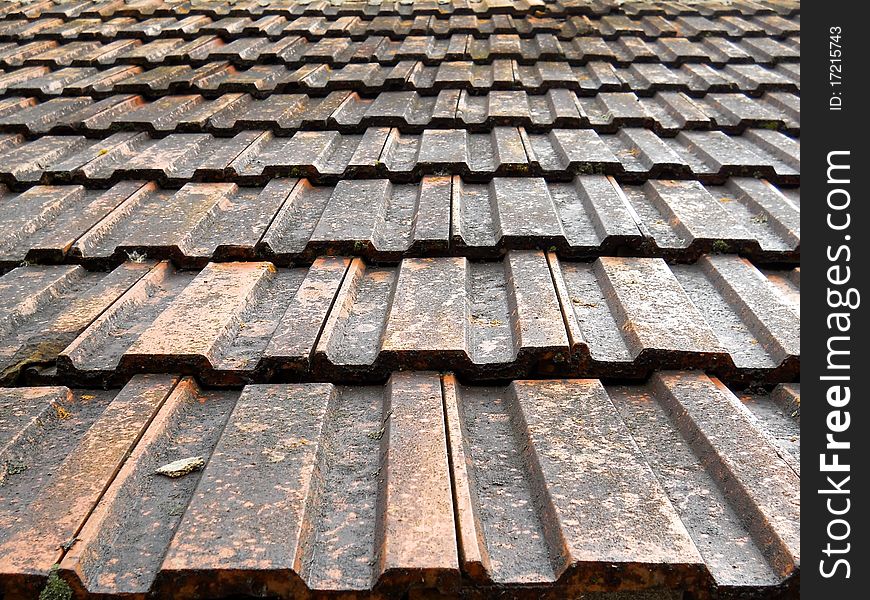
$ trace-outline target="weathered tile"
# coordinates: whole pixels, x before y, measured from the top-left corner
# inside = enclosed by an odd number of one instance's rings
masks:
[[[488,134],[469,134],[466,130],[452,129],[427,129],[419,136],[404,136],[396,131],[392,132],[383,150],[381,161],[390,173],[412,178],[416,173],[459,174],[471,177],[488,178],[494,175],[522,172],[527,168],[527,157],[521,137],[517,129],[505,127],[496,127]]]
[[[796,315],[800,316],[800,267],[789,269],[760,269],[770,283],[774,285],[779,294],[781,299],[787,304]]]
[[[664,369],[672,363],[682,368],[696,366],[736,381],[774,381],[792,377],[798,372],[800,356],[798,312],[792,308],[794,289],[769,280],[746,261],[735,256],[704,255],[697,265],[674,265],[668,268],[658,259],[600,258],[591,265],[558,260],[550,257],[575,357],[580,361],[580,373],[588,374],[625,372],[630,375],[650,370],[646,357],[656,355],[651,364]],[[667,302],[667,307],[656,308],[656,301]],[[642,303],[637,298],[636,293],[649,298]],[[653,271],[658,281],[652,282]],[[672,324],[685,319],[682,325]]]
[[[792,311],[775,286],[768,282],[762,273],[744,259],[730,256],[704,256],[696,267],[674,266],[673,272],[728,352],[736,368],[750,374],[756,371],[767,372],[768,377],[776,376],[780,381],[798,374],[800,358],[800,317]]]
[[[618,160],[602,141],[600,137],[592,130],[569,129],[553,129],[547,134],[525,134],[524,140],[531,165],[544,174],[560,178],[569,178],[572,174],[587,173],[604,173],[621,171],[621,165]]]
[[[9,97],[0,99],[0,113],[5,123],[10,122],[9,115],[14,115],[21,111],[25,111],[29,108],[37,105],[38,103],[35,98],[13,97]]]
[[[176,191],[159,189],[150,183],[130,195],[125,201],[77,240],[72,249],[72,254],[83,261],[97,264],[122,260],[132,254],[157,258],[171,258],[182,264],[203,266],[210,258],[225,260],[253,259],[255,246],[297,181],[275,179],[263,188],[239,188],[233,184],[213,184],[191,183]]]
[[[799,386],[779,386],[771,393],[735,393],[701,373],[664,372],[642,385],[604,385],[596,380],[537,380],[487,386],[459,384],[454,375],[395,373],[385,385],[279,384],[249,386],[242,390],[208,390],[174,376],[138,376],[121,391],[72,391],[65,387],[8,388],[0,392],[0,451],[3,467],[0,586],[7,595],[36,594],[54,561],[60,562],[60,576],[79,594],[198,596],[210,592],[290,594],[336,592],[398,594],[408,591],[483,594],[502,586],[521,586],[533,597],[621,590],[674,599],[685,590],[764,595],[774,588],[788,595],[795,589],[799,562],[799,509],[794,416],[778,408],[792,406]],[[192,468],[171,478],[154,474],[162,466],[189,457]],[[469,579],[460,584],[459,567]],[[28,514],[15,512],[26,503]]]
[[[143,185],[138,182],[123,182],[106,191],[89,191],[80,186],[36,186],[16,196],[8,195],[0,199],[0,227],[8,232],[0,247],[0,263],[17,264],[25,260],[33,262],[61,262],[77,240],[139,189]]]
[[[142,333],[125,352],[120,366],[129,370],[163,368],[177,369],[186,363],[200,370],[208,369],[224,357],[243,323],[242,316],[248,305],[253,304],[271,279],[275,279],[275,268],[268,263],[215,263],[203,270]]]
[[[660,91],[655,93],[652,99],[641,99],[641,103],[656,117],[656,133],[672,135],[686,129],[707,129],[712,127],[712,121],[697,102],[681,92]]]
[[[24,81],[28,81],[34,78],[39,78],[49,72],[47,67],[29,67],[22,69],[17,69],[4,73],[0,73],[0,92],[5,93],[9,93],[9,87]]]
[[[136,95],[120,95],[116,96],[110,96],[87,105],[82,109],[67,115],[62,116],[50,124],[46,124],[52,132],[63,133],[83,133],[104,132],[118,128],[115,124],[120,116],[131,110],[135,109],[143,104],[143,99]]]
[[[769,129],[783,127],[783,115],[765,103],[741,94],[709,94],[703,98],[706,113],[715,119],[717,127],[727,132],[736,132],[749,127],[753,127]]]
[[[622,589],[690,585],[703,579],[703,563],[696,547],[634,440],[615,410],[604,387],[597,380],[517,381],[505,388],[463,386],[449,376],[443,381],[457,502],[458,526],[465,570],[482,585],[530,585],[553,584],[576,592],[601,589],[611,580]],[[602,454],[612,458],[602,462]],[[635,490],[643,488],[642,498]]]
[[[19,267],[0,277],[0,363],[5,381],[129,386],[122,392],[8,388],[0,394],[0,596],[36,596],[54,562],[77,596],[435,596],[559,598],[613,593],[660,600],[693,597],[795,597],[799,588],[799,385],[799,362],[799,251],[800,6],[794,0],[684,3],[521,0],[280,3],[38,0],[0,6],[0,224],[10,230],[0,260],[81,263]],[[515,381],[526,374],[648,379],[645,384],[612,386],[593,380]],[[204,468],[174,479],[153,475],[166,462],[201,455]],[[173,375],[130,377],[138,371],[190,373],[205,387]],[[360,380],[373,385],[277,384],[298,381]],[[418,372],[389,373],[403,369],[456,371],[465,381]],[[696,368],[708,373],[654,373],[662,368]],[[711,375],[741,387],[739,398]]]
[[[282,300],[281,305],[286,303],[287,307],[279,319],[271,335],[268,345],[262,351],[262,358],[257,365],[269,372],[274,371],[281,373],[308,371],[317,340],[350,265],[350,260],[343,258],[320,258],[315,260],[289,302]]]
[[[65,577],[79,593],[145,596],[152,588],[165,552],[180,522],[188,499],[193,493],[202,473],[196,470],[176,479],[154,474],[163,464],[189,457],[210,457],[239,392],[231,391],[204,391],[192,379],[183,379],[174,387],[166,381],[167,397],[162,407],[114,479],[61,561],[61,567]]]
[[[639,101],[635,94],[626,92],[616,93],[606,93],[599,94],[592,98],[579,98],[578,102],[589,119],[590,124],[599,131],[616,131],[623,127],[650,127],[653,123],[653,118]]]
[[[767,63],[775,63],[788,60],[797,61],[800,57],[800,49],[769,37],[748,37],[741,40],[741,47],[754,58],[755,62],[760,64]]]
[[[100,49],[102,45],[96,42],[78,41],[73,41],[65,43],[61,46],[45,50],[26,59],[24,63],[30,65],[42,65],[58,67],[65,66],[69,66],[78,59],[94,53]]]
[[[650,94],[660,91],[693,91],[698,88],[705,92],[711,87],[706,80],[702,83],[694,83],[685,73],[696,65],[684,65],[681,70],[658,63],[633,63],[625,69],[618,72],[618,78],[627,82],[630,89],[636,93]],[[711,69],[707,65],[700,65],[708,69]],[[714,75],[719,71],[713,71]]]
[[[749,92],[762,91],[786,91],[799,92],[799,85],[793,78],[783,74],[780,68],[774,69],[759,64],[730,64],[724,68],[725,75],[733,78],[737,87],[742,91]]]
[[[496,178],[487,185],[466,183],[458,178],[454,179],[452,217],[453,237],[456,248],[473,255],[494,256],[502,248],[555,248],[570,255],[594,255],[600,252],[614,252],[619,248],[637,248],[643,240],[629,211],[611,182],[603,176],[580,176],[571,183],[548,183],[538,178]]]
[[[24,44],[15,44],[5,48],[0,53],[0,61],[6,66],[19,66],[23,64],[26,59],[50,49],[57,47],[57,42],[52,40],[37,40]]]
[[[746,415],[756,428],[767,437],[770,444],[776,449],[779,456],[800,477],[800,383],[794,384],[779,384],[770,392],[745,392],[738,394],[739,399],[748,411]]]
[[[471,371],[482,374],[564,369],[567,365],[567,341],[549,271],[543,253],[513,251],[501,263],[470,263],[465,258],[404,259],[399,268],[376,268],[354,260],[319,340],[314,368],[326,371],[336,371],[351,377],[397,368],[445,368]]]
[[[0,178],[12,181],[25,183],[36,183],[40,181],[44,169],[54,162],[58,161],[87,145],[87,140],[79,136],[45,136],[3,153],[0,157]]]
[[[725,493],[731,502],[754,517],[750,521],[759,529],[753,533],[755,538],[769,547],[771,565],[784,577],[790,574],[800,562],[799,515],[799,478],[776,453],[771,454],[766,449],[769,445],[752,423],[732,416],[738,401],[721,385],[714,388],[706,381],[698,382],[696,376],[683,373],[662,373],[653,378],[652,387],[659,392],[658,398],[686,439],[700,452],[711,446],[719,451],[712,455],[705,453],[704,462],[723,487],[731,480],[741,481],[743,485],[736,487],[727,486]]]
[[[687,62],[704,62],[708,64],[714,64],[714,60],[709,53],[709,49],[705,49],[703,45],[685,38],[669,37],[658,38],[656,42],[661,58],[665,61],[676,64],[681,64]]]
[[[427,125],[430,121],[438,97],[424,97],[415,92],[382,92],[371,100],[360,120],[368,126],[414,127]],[[335,120],[341,124],[342,118],[336,113]]]
[[[799,173],[800,167],[800,146],[799,141],[785,135],[776,131],[761,129],[752,129],[745,132],[745,138],[759,148],[767,152],[777,160],[783,162],[787,167],[789,172]],[[775,166],[778,173],[781,170]]]
[[[70,94],[90,94],[123,93],[122,82],[142,74],[143,68],[138,66],[121,65],[116,67],[98,71],[68,84],[65,88]]]
[[[114,397],[106,392],[82,393],[59,388],[55,398],[44,398],[53,404],[45,419],[23,431],[21,436],[3,450],[4,464],[23,465],[21,473],[7,477],[0,496],[0,583],[7,595],[32,594],[62,555],[66,544],[74,543],[75,536],[105,489],[165,399],[174,379],[168,375],[136,378]],[[28,392],[3,391],[3,399],[14,400],[19,393],[26,400]]]
[[[255,589],[278,593],[300,593],[304,590],[367,590],[376,585],[383,589],[415,587],[455,588],[459,578],[439,379],[433,374],[396,374],[385,387],[335,387],[330,384],[248,386],[239,397],[173,537],[158,574],[158,588],[189,596],[197,588],[250,593]],[[243,575],[237,578],[212,577],[228,568]],[[238,467],[240,457],[247,455],[256,469]],[[261,540],[255,549],[244,541],[252,535]],[[352,447],[354,452],[335,452],[337,447]],[[266,490],[258,483],[273,482]]]
[[[618,371],[622,362],[631,370],[670,366],[691,367],[699,363],[711,368],[720,365],[725,356],[721,345],[701,314],[692,303],[666,264],[659,259],[640,259],[601,257],[591,264],[560,263],[551,255],[557,278],[557,287],[562,295],[561,300],[573,346],[585,349],[593,362],[604,362]],[[559,273],[563,281],[558,283]]]
[[[343,135],[337,132],[301,131],[288,140],[276,140],[256,158],[256,164],[249,167],[251,173],[256,174],[255,166],[265,175],[302,175],[313,179],[323,175],[337,177],[348,171],[351,166],[373,170],[376,156],[369,161],[356,160],[358,153],[365,152],[374,140],[358,135]]]
[[[730,178],[724,188],[709,188],[714,195],[721,193],[720,200],[726,208],[741,220],[758,241],[763,253],[779,251],[791,256],[799,257],[800,247],[800,220],[799,189],[780,189],[766,181],[752,178]]]
[[[48,130],[52,124],[64,116],[83,108],[91,103],[91,98],[58,98],[47,102],[30,106],[26,106],[21,110],[10,114],[4,110],[4,114],[0,118],[0,126],[6,131],[20,131],[24,133],[42,133]]]
[[[445,177],[424,177],[419,184],[392,184],[387,180],[347,180],[339,182],[334,188],[315,188],[304,182],[295,187],[261,241],[261,253],[282,263],[298,255],[313,256],[320,254],[348,254],[374,256],[384,259],[429,251],[446,252],[449,239],[450,179]]]
[[[24,266],[16,268],[0,277],[0,313],[0,381],[12,382],[27,370],[53,369],[57,354],[119,297],[147,272],[150,264],[126,264],[109,273],[87,272],[81,267],[73,265],[39,266]]]
[[[415,133],[432,126],[463,126],[472,131],[488,131],[497,126],[515,125],[538,130],[586,125],[600,132],[617,132],[624,127],[643,127],[671,137],[685,129],[716,129],[736,135],[750,128],[776,128],[788,133],[799,133],[799,106],[795,95],[779,91],[766,95],[763,101],[737,93],[712,93],[694,101],[677,92],[659,92],[652,98],[639,98],[632,93],[599,91],[595,96],[578,98],[572,90],[559,88],[531,94],[523,90],[493,90],[483,94],[470,94],[465,90],[442,90],[436,95],[422,95],[415,91],[384,91],[370,98],[344,91],[332,91],[324,99],[301,94],[272,94],[260,99],[241,93],[224,93],[211,100],[197,94],[162,96],[150,101],[131,96],[108,97],[94,103],[90,97],[58,98],[39,104],[34,101],[0,110],[0,126],[25,133],[95,132],[137,130],[157,133],[214,131],[223,134],[254,128],[290,134],[302,128],[337,129],[344,133],[359,132],[368,127],[398,127],[405,133]]]
[[[311,267],[276,271],[270,263],[211,263],[199,273],[177,270],[168,263],[160,263],[116,301],[62,353],[58,367],[65,377],[87,383],[124,381],[134,372],[190,372],[209,382],[227,384],[269,378],[273,372],[297,375],[308,371],[310,358],[323,325],[348,266],[348,259],[326,257],[315,260]]]
[[[640,187],[622,186],[626,196],[642,219],[653,238],[658,248],[682,248],[694,252],[758,250],[757,242],[741,222],[734,218],[721,201],[711,193],[712,188],[706,188],[696,181],[653,180]]]
[[[622,128],[616,135],[606,136],[604,141],[619,159],[625,172],[636,176],[651,177],[657,177],[670,176],[682,178],[690,176],[692,170],[687,160],[675,151],[665,138],[661,138],[648,129],[630,128]]]
[[[799,561],[798,524],[798,478],[746,416],[735,397],[702,374],[684,373],[667,373],[654,376],[648,385],[641,387],[608,387],[608,393],[628,428],[662,485],[699,551],[708,571],[720,591],[757,590],[772,586],[795,587]],[[715,515],[715,525],[711,526],[711,515]]]
[[[58,372],[65,377],[85,381],[118,379],[117,366],[123,354],[136,339],[183,290],[194,278],[196,274],[192,272],[179,271],[167,262],[161,262],[151,269],[114,302],[58,355]]]
[[[799,166],[799,144],[777,132],[770,132],[782,137],[782,141],[788,144],[784,150],[787,160],[797,152],[798,164],[784,162],[772,154],[765,151],[764,145],[768,138],[751,134],[756,130],[752,130],[741,136],[729,136],[719,131],[705,132],[697,132],[687,131],[679,134],[675,140],[684,148],[683,152],[690,152],[701,162],[693,167],[693,171],[697,174],[717,175],[720,179],[726,176],[761,176],[786,183],[798,182],[799,176],[795,166]],[[754,140],[762,140],[761,145]]]
[[[204,101],[201,95],[189,95],[187,96],[169,96],[157,99],[132,111],[120,115],[116,120],[122,127],[153,132],[173,131],[178,121],[187,113],[193,110]]]
[[[75,150],[53,160],[45,166],[45,178],[52,182],[63,183],[69,183],[77,181],[83,184],[89,183],[95,180],[110,180],[114,174],[114,169],[111,165],[120,163],[141,148],[149,141],[145,133],[121,132],[109,136],[95,143],[89,143],[77,146]]]

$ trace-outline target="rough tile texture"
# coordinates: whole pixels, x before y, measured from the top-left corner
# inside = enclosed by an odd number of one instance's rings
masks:
[[[347,386],[320,383],[249,385],[240,390],[205,390],[192,379],[157,375],[137,376],[119,391],[85,392],[62,387],[8,388],[0,391],[3,479],[0,495],[0,585],[9,594],[28,593],[53,563],[60,562],[60,577],[80,595],[198,597],[231,594],[307,595],[343,591],[394,597],[404,592],[493,593],[516,585],[518,596],[656,590],[660,598],[690,590],[750,595],[794,591],[800,557],[798,476],[761,413],[777,410],[773,397],[752,396],[750,409],[721,383],[697,372],[661,372],[642,385],[604,385],[596,379],[526,380],[486,387],[459,383],[453,374],[395,373],[385,385]],[[161,465],[189,457],[201,458],[194,470],[175,478],[154,474]]]
[[[791,600],[800,594],[800,4],[793,0],[659,2],[596,0],[11,0],[0,3],[0,514],[0,598],[99,599],[226,598],[376,599]]]

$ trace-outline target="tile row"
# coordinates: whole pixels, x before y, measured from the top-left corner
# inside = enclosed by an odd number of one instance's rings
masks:
[[[799,385],[784,385],[743,400],[715,379],[694,372],[661,372],[643,385],[604,385],[598,380],[523,380],[500,386],[467,386],[450,374],[394,373],[385,385],[282,384],[245,386],[241,391],[202,389],[191,379],[165,375],[138,375],[119,391],[72,390],[65,387],[0,388],[0,465],[0,592],[14,598],[34,597],[52,575],[52,587],[80,597],[293,597],[413,598],[426,591],[466,598],[486,598],[497,592],[515,598],[586,597],[586,592],[652,590],[656,598],[681,598],[684,592],[716,598],[796,597],[800,567],[799,512],[798,425],[777,399],[785,394],[799,399]],[[179,464],[172,477],[155,474],[173,462]]]
[[[41,98],[84,95],[98,97],[130,93],[152,97],[170,94],[198,94],[215,97],[230,93],[247,93],[261,98],[276,93],[308,92],[323,95],[333,91],[348,90],[366,94],[406,90],[431,95],[441,90],[462,89],[481,94],[491,90],[523,90],[529,93],[542,93],[551,89],[566,89],[588,96],[604,92],[633,92],[640,96],[649,96],[661,91],[682,92],[694,96],[716,93],[740,92],[754,97],[770,91],[800,93],[800,63],[782,63],[772,68],[753,64],[732,64],[720,69],[701,63],[674,68],[655,63],[637,63],[621,69],[597,60],[581,67],[563,62],[542,61],[529,66],[507,59],[497,59],[491,64],[476,64],[470,61],[446,61],[435,67],[412,60],[389,66],[372,63],[356,63],[335,67],[325,64],[309,64],[294,70],[281,65],[257,65],[247,69],[239,69],[225,61],[208,63],[202,66],[170,65],[147,69],[136,65],[124,65],[100,69],[93,67],[66,67],[56,70],[43,66],[14,68],[0,74],[0,94],[34,96]]]
[[[609,39],[626,36],[652,40],[663,37],[680,37],[693,40],[714,36],[736,39],[747,37],[763,37],[771,39],[780,39],[800,34],[800,15],[783,16],[773,13],[756,15],[646,15],[610,14],[591,19],[587,16],[551,17],[553,21],[562,25],[559,30],[542,29],[540,33],[554,33],[564,40],[578,35],[589,34]],[[528,36],[539,32],[531,27]],[[436,32],[426,32],[431,35]]]
[[[706,37],[697,42],[682,38],[662,38],[648,42],[636,37],[624,37],[613,40],[583,36],[563,41],[548,33],[525,39],[515,34],[495,34],[483,39],[467,34],[456,34],[444,39],[430,36],[409,36],[400,41],[381,36],[372,36],[359,41],[343,37],[325,38],[312,43],[301,36],[284,36],[274,41],[264,37],[244,37],[229,43],[214,35],[203,35],[190,40],[183,38],[163,38],[151,41],[125,39],[109,42],[74,40],[61,44],[51,39],[20,45],[14,42],[0,44],[0,65],[8,67],[43,65],[52,67],[71,66],[91,66],[185,64],[196,66],[212,61],[225,60],[239,68],[268,63],[297,67],[309,64],[325,64],[337,66],[353,63],[375,63],[390,66],[409,59],[436,66],[443,62],[467,60],[476,63],[489,63],[498,59],[510,59],[529,65],[539,61],[559,61],[574,65],[584,65],[595,60],[626,67],[638,62],[677,66],[687,63],[701,63],[720,68],[730,63],[775,65],[780,62],[798,62],[800,58],[800,37],[791,37],[781,41],[770,38],[747,38],[733,41],[718,37]]]
[[[407,258],[397,266],[377,266],[358,258],[320,257],[309,267],[277,269],[269,262],[210,263],[200,271],[179,270],[167,261],[156,264],[137,257],[108,273],[90,272],[77,265],[19,266],[0,278],[0,361],[4,380],[56,381],[90,384],[119,383],[140,372],[184,372],[216,385],[289,380],[378,381],[394,370],[423,369],[450,370],[481,379],[550,375],[638,378],[658,368],[699,368],[733,381],[789,381],[798,375],[800,358],[799,269],[763,272],[737,256],[706,255],[692,265],[668,265],[663,259],[603,257],[591,262],[566,261],[540,251],[510,250],[500,262],[473,262],[463,257]]]
[[[768,14],[753,16],[725,15],[711,18],[699,15],[644,15],[636,18],[623,14],[611,14],[591,19],[587,16],[560,17],[535,14],[520,15],[502,14],[483,16],[472,14],[456,14],[445,17],[420,14],[413,16],[378,16],[370,17],[355,15],[332,17],[313,15],[296,17],[277,14],[213,18],[204,14],[193,14],[188,16],[140,17],[106,15],[68,18],[46,16],[32,20],[6,18],[0,25],[0,40],[23,41],[38,39],[71,40],[156,39],[170,37],[191,38],[202,35],[216,35],[227,42],[248,36],[260,36],[275,39],[291,35],[303,36],[310,41],[337,36],[357,40],[378,36],[400,39],[409,36],[431,36],[442,38],[457,34],[469,34],[478,37],[507,34],[529,37],[539,34],[552,34],[565,41],[580,35],[592,35],[607,39],[625,36],[653,40],[662,37],[680,37],[696,41],[708,37],[739,39],[746,37],[783,38],[800,34],[800,18]]]
[[[513,14],[523,16],[532,12],[550,11],[560,16],[565,14],[565,4],[555,5],[547,0],[521,0],[517,2],[504,0],[463,1],[425,0],[418,1],[402,0],[349,0],[342,2],[323,0],[313,2],[306,0],[282,0],[266,3],[255,0],[219,0],[215,2],[208,0],[70,0],[12,0],[4,7],[0,15],[9,18],[38,18],[44,16],[53,16],[65,18],[90,17],[109,18],[119,16],[142,18],[202,14],[218,18],[226,16],[259,16],[273,14],[289,16],[313,15],[334,17],[392,15],[413,16],[419,14],[433,15],[472,14],[487,16],[494,14]],[[612,9],[607,2],[596,0],[593,2],[569,2],[571,12],[578,14],[607,14]],[[759,5],[761,9],[750,8],[750,14],[774,12],[771,5]],[[779,9],[785,15],[795,11]]]
[[[216,18],[231,16],[250,17],[270,15],[326,17],[396,15],[402,16],[431,15],[436,16],[469,15],[489,16],[499,14],[525,16],[531,13],[555,17],[575,15],[600,16],[610,14],[623,14],[635,17],[646,16],[662,16],[673,17],[698,15],[707,17],[773,15],[787,17],[799,14],[800,2],[796,0],[747,0],[729,1],[713,0],[687,3],[676,1],[650,2],[645,0],[615,3],[604,0],[449,0],[347,0],[340,2],[325,0],[273,0],[267,3],[259,0],[11,0],[0,7],[0,16],[7,18],[22,18],[34,19],[43,16],[69,19],[83,17],[111,18],[116,17],[174,17],[200,14]]]
[[[689,262],[708,252],[738,253],[759,263],[798,264],[800,257],[800,202],[798,189],[780,189],[759,178],[731,178],[722,186],[706,186],[687,180],[652,180],[642,185],[620,184],[606,176],[582,175],[569,182],[547,182],[540,178],[496,178],[487,184],[467,182],[458,177],[424,177],[419,184],[393,184],[386,180],[342,180],[334,186],[315,186],[306,180],[274,178],[262,188],[239,187],[228,183],[190,183],[175,191],[161,189],[152,183],[122,182],[105,191],[77,186],[33,186],[24,192],[0,194],[0,229],[8,233],[0,245],[0,265],[72,262],[97,270],[122,263],[131,252],[154,259],[171,259],[180,266],[202,268],[208,261],[268,260],[280,265],[306,264],[323,255],[354,255],[382,263],[417,256],[460,256],[496,259],[507,249],[550,249],[571,258],[630,254]]]
[[[740,93],[712,93],[696,99],[679,92],[658,92],[651,97],[640,97],[630,92],[602,92],[594,96],[580,96],[568,89],[551,89],[542,94],[503,90],[477,95],[456,88],[425,97],[414,91],[386,91],[374,96],[363,96],[351,91],[335,91],[322,98],[301,94],[275,94],[259,99],[243,93],[226,94],[210,100],[199,94],[170,96],[149,100],[133,93],[97,99],[86,96],[54,98],[41,102],[35,98],[9,96],[0,100],[0,133],[19,132],[29,136],[44,134],[82,134],[92,137],[120,131],[145,131],[157,135],[180,132],[228,135],[247,129],[268,129],[274,133],[291,134],[299,130],[335,130],[344,133],[363,133],[368,127],[396,127],[405,133],[418,132],[432,126],[465,129],[471,132],[487,131],[496,126],[521,126],[530,131],[545,131],[554,127],[592,128],[601,133],[612,133],[627,127],[645,127],[662,136],[674,136],[685,130],[717,130],[736,135],[750,128],[777,130],[793,135],[800,134],[800,96],[786,92],[768,92],[755,99]]]
[[[733,41],[718,37],[706,37],[701,41],[667,37],[649,41],[634,37],[622,37],[615,40],[584,36],[561,41],[552,34],[538,34],[531,38],[522,38],[516,34],[494,34],[482,39],[468,34],[455,34],[446,39],[429,36],[409,36],[396,41],[384,36],[373,36],[360,40],[334,36],[311,42],[298,35],[283,36],[273,41],[266,37],[244,37],[228,43],[215,35],[203,35],[190,40],[181,37],[163,38],[145,42],[130,38],[109,42],[74,40],[60,44],[52,39],[26,43],[0,43],[0,65],[8,67],[41,65],[52,66],[90,66],[183,64],[197,66],[212,61],[225,60],[238,67],[269,63],[280,64],[295,68],[308,64],[326,64],[337,66],[353,63],[376,63],[390,66],[409,59],[436,66],[443,62],[468,60],[477,63],[489,63],[498,59],[511,59],[527,65],[540,61],[562,61],[572,65],[582,65],[597,61],[625,67],[638,62],[677,66],[687,63],[701,63],[716,67],[739,63],[774,65],[780,62],[798,62],[800,57],[799,36],[778,40],[771,38],[747,38]]]
[[[89,187],[107,186],[126,179],[152,179],[172,188],[194,181],[263,185],[276,176],[306,177],[321,184],[352,178],[388,178],[394,182],[419,181],[423,175],[459,175],[474,181],[488,181],[504,175],[541,176],[555,180],[568,180],[579,174],[604,174],[618,176],[626,181],[644,181],[650,178],[698,179],[706,183],[721,183],[734,176],[763,177],[778,185],[799,184],[800,140],[766,129],[749,129],[739,136],[730,136],[718,131],[685,131],[673,138],[659,137],[647,129],[625,128],[614,134],[599,134],[591,129],[553,129],[546,133],[527,132],[523,127],[493,127],[489,133],[470,133],[463,129],[426,129],[420,134],[401,133],[397,128],[374,127],[361,134],[344,134],[334,131],[299,131],[291,137],[279,137],[268,131],[246,130],[230,138],[203,133],[179,133],[156,139],[147,133],[121,132],[97,141],[81,136],[44,136],[28,141],[20,134],[0,134],[0,182],[13,186],[36,184],[80,183]]]

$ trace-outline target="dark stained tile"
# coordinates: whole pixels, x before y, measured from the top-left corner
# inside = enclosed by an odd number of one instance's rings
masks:
[[[7,476],[0,494],[0,512],[3,516],[0,532],[0,587],[7,595],[31,593],[63,554],[65,545],[73,543],[77,532],[88,516],[104,490],[165,400],[174,379],[168,375],[136,378],[116,395],[104,392],[73,392],[65,388],[4,388],[0,394],[3,403],[27,402],[32,406],[38,400],[48,406],[42,409],[46,417],[31,422],[2,451],[3,465],[13,465],[16,472],[10,477],[9,466],[5,468]]]
[[[130,196],[143,186],[142,182],[123,182],[106,191],[85,190],[82,186],[35,186],[18,195],[0,197],[0,223],[7,233],[0,247],[0,264],[17,265],[24,261],[37,262],[59,262],[64,259],[77,239],[121,205]]]
[[[109,273],[89,272],[76,265],[37,266],[20,266],[0,277],[0,382],[11,383],[25,370],[51,369],[59,352],[65,347],[119,297],[147,273],[151,264],[128,263]]]
[[[549,255],[574,355],[587,365],[583,372],[614,374],[654,368],[706,368],[729,378],[774,381],[790,380],[799,370],[799,316],[791,309],[787,295],[745,259],[731,256],[705,255],[697,264],[667,266],[662,260],[603,257],[590,264],[561,261]],[[600,373],[594,366],[600,363],[608,365]]]

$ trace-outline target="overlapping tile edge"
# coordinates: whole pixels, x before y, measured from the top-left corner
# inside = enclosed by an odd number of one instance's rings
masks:
[[[81,134],[92,137],[123,131],[144,131],[158,136],[173,133],[210,133],[221,136],[234,135],[251,128],[289,135],[301,130],[334,130],[344,133],[363,133],[370,127],[393,126],[403,133],[421,133],[428,127],[461,128],[473,132],[488,132],[497,126],[521,126],[530,132],[569,127],[594,129],[600,133],[613,133],[630,126],[652,129],[658,136],[673,137],[686,130],[717,130],[736,135],[757,127],[791,134],[799,132],[799,97],[788,92],[768,92],[754,100],[739,92],[714,93],[692,98],[680,92],[657,92],[653,97],[639,97],[631,92],[601,92],[593,96],[579,96],[573,91],[562,88],[535,95],[523,91],[496,90],[477,97],[462,89],[442,90],[434,97],[413,92],[385,91],[371,98],[349,91],[333,92],[322,98],[301,94],[273,94],[259,100],[247,94],[230,94],[211,100],[197,94],[164,96],[152,102],[134,94],[111,96],[95,101],[90,97],[62,97],[40,102],[36,98],[10,97],[0,102],[0,128],[30,136],[45,134]]]
[[[533,598],[622,593],[635,600],[796,597],[799,589],[799,207],[799,3],[773,0],[688,4],[565,0],[344,2],[37,0],[0,6],[0,180],[0,217],[14,232],[0,249],[0,369],[4,383],[55,387],[0,387],[0,596],[36,595],[48,580],[83,597],[311,596]],[[191,457],[192,471],[174,480],[154,474],[160,465]]]
[[[707,36],[700,43],[678,38],[664,37],[649,41],[627,36],[613,41],[591,36],[581,36],[563,42],[548,33],[525,39],[515,35],[493,34],[484,39],[465,34],[456,34],[445,40],[430,36],[411,36],[394,41],[384,37],[355,41],[344,38],[330,38],[310,43],[301,37],[286,36],[275,42],[263,37],[244,37],[226,45],[216,36],[205,36],[189,41],[183,38],[168,38],[142,43],[136,39],[105,43],[94,41],[71,42],[67,47],[37,43],[10,48],[0,55],[0,63],[9,66],[66,66],[130,64],[151,65],[184,63],[196,67],[211,61],[226,60],[236,66],[250,66],[263,63],[280,64],[295,68],[308,64],[338,65],[367,62],[392,66],[407,60],[420,60],[424,64],[438,64],[442,61],[463,60],[471,64],[485,64],[500,59],[517,60],[521,65],[540,61],[564,61],[572,65],[582,65],[594,60],[622,66],[632,65],[635,61],[677,66],[688,63],[703,63],[717,67],[748,62],[773,66],[787,62],[797,62],[799,51],[790,37],[782,41],[752,37],[731,41]],[[12,33],[14,41],[20,39],[18,34]]]
[[[572,66],[567,63],[547,61],[525,66],[507,59],[498,59],[488,66],[449,60],[439,66],[426,66],[417,61],[403,61],[395,66],[355,63],[337,67],[313,64],[291,70],[282,65],[264,65],[238,70],[225,61],[209,63],[195,69],[187,65],[165,66],[148,69],[138,66],[120,66],[102,70],[91,67],[65,67],[53,72],[43,66],[17,68],[0,77],[0,91],[46,99],[87,95],[101,98],[115,94],[136,93],[150,98],[170,94],[200,94],[209,98],[231,93],[247,93],[262,99],[274,93],[308,93],[322,95],[341,90],[351,90],[367,94],[396,90],[416,91],[427,95],[450,89],[479,90],[521,90],[540,94],[552,89],[569,89],[587,97],[602,92],[633,92],[639,96],[649,96],[662,91],[683,92],[691,96],[739,91],[755,97],[769,91],[799,93],[800,63],[782,63],[773,68],[752,64],[733,64],[721,69],[693,63],[676,68],[642,62],[619,71],[608,64],[594,61],[585,66]]]

